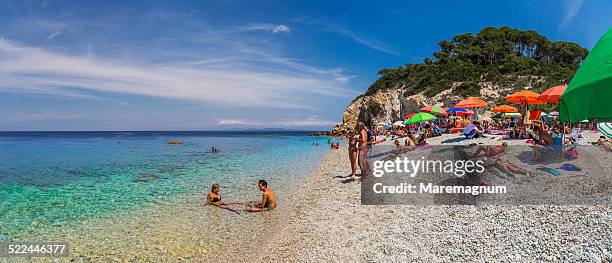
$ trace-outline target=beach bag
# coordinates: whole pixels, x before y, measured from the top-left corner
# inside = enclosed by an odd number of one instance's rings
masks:
[[[581,171],[582,169],[572,164],[566,163],[564,164],[560,167],[558,168],[561,169],[568,171]]]
[[[564,156],[566,159],[573,160],[578,158],[578,152],[576,147],[573,147],[564,152]]]

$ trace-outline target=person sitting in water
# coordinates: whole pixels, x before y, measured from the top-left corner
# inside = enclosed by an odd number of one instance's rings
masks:
[[[472,156],[472,158],[474,158],[479,157],[481,153],[485,154],[481,156],[490,157],[499,156],[505,153],[506,151],[507,144],[508,143],[504,142],[501,145],[497,146],[489,146],[485,145],[483,146],[479,146],[476,151]]]
[[[252,206],[247,210],[250,212],[258,212],[270,210],[274,209],[276,206],[276,196],[272,189],[268,188],[267,182],[264,180],[260,180],[257,185],[260,191],[262,191],[262,197],[261,201],[257,204]]]
[[[241,202],[229,202],[227,203],[221,202],[221,197],[219,194],[220,189],[220,185],[216,183],[214,183],[211,188],[211,191],[208,193],[207,198],[207,204],[209,205],[213,205],[220,208],[224,209],[240,214],[240,211],[239,211],[227,205],[238,204],[244,204]]]

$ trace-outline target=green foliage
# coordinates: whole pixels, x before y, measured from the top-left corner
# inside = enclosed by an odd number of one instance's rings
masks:
[[[537,90],[569,82],[580,64],[588,53],[586,49],[574,43],[566,42],[551,42],[545,37],[532,30],[519,30],[503,26],[499,28],[491,27],[484,28],[475,35],[468,33],[457,35],[450,40],[443,40],[439,42],[440,49],[433,53],[433,57],[424,59],[423,64],[409,64],[393,69],[384,69],[377,72],[380,76],[368,89],[364,95],[369,95],[381,90],[403,87],[407,90],[405,95],[409,96],[424,91],[426,96],[432,96],[450,87],[453,82],[464,82],[467,94],[476,94],[475,87],[471,83],[475,84],[483,80],[496,82],[507,81],[507,76],[544,76],[545,80],[536,87]],[[464,94],[463,89],[456,89],[457,94]]]
[[[475,97],[480,96],[480,85],[474,82],[470,81],[466,82],[464,82],[459,85],[453,89],[453,94],[456,95],[464,97],[474,96]]]

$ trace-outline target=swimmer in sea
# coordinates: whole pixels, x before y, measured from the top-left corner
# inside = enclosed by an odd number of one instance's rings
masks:
[[[219,194],[220,189],[220,185],[216,183],[212,185],[211,190],[208,194],[207,197],[207,204],[216,206],[220,208],[224,209],[240,214],[240,211],[236,210],[228,205],[239,204],[244,204],[241,202],[231,202],[225,203],[221,202],[221,197]]]
[[[272,189],[268,188],[267,183],[265,180],[260,180],[257,185],[260,191],[262,191],[262,197],[261,201],[257,204],[253,206],[252,206],[247,210],[250,212],[260,212],[274,209],[276,206],[276,196]]]

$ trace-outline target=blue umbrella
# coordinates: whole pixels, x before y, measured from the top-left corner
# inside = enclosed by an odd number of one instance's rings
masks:
[[[450,108],[446,111],[449,112],[453,113],[458,112],[467,112],[467,109],[463,108]]]

